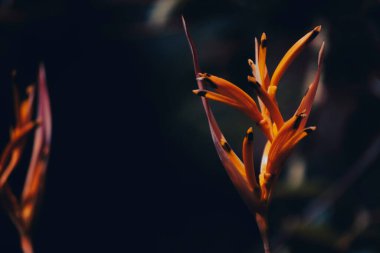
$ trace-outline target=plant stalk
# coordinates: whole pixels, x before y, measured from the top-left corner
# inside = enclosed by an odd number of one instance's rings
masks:
[[[256,221],[262,238],[264,250],[265,253],[270,253],[270,248],[268,234],[268,225],[267,218],[266,214],[256,213]]]
[[[33,252],[33,247],[30,236],[26,234],[22,234],[20,240],[21,238],[21,246],[23,253],[33,253],[34,251]]]

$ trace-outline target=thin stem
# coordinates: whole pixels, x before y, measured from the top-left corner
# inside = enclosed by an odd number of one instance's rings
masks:
[[[268,224],[266,214],[256,213],[256,221],[262,238],[263,244],[264,249],[265,253],[270,253],[270,249],[268,235]]]
[[[21,246],[23,253],[33,253],[34,251],[33,252],[33,247],[30,236],[26,234],[22,234],[21,237]]]

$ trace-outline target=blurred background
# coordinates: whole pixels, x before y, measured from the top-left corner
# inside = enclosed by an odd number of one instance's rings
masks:
[[[186,253],[263,252],[255,221],[232,185],[215,152],[200,99],[190,92],[196,88],[190,53],[180,21],[181,13],[185,16],[199,51],[201,70],[229,79],[253,95],[245,79],[249,71],[246,59],[254,57],[253,39],[265,31],[269,39],[267,58],[270,74],[291,45],[314,27],[321,24],[323,32],[296,59],[280,83],[278,100],[285,118],[291,117],[307,86],[313,78],[317,63],[317,53],[322,42],[326,41],[327,49],[322,79],[309,124],[318,126],[318,130],[300,144],[285,166],[270,208],[270,230],[273,252],[380,252],[380,117],[380,1],[331,1],[175,0],[89,0],[85,1],[1,0],[0,8],[0,144],[5,146],[13,119],[11,70],[17,70],[16,82],[23,88],[35,81],[38,63],[45,62],[53,112],[53,132],[52,155],[48,169],[45,194],[33,232],[35,252],[182,252]],[[253,124],[240,113],[220,104],[212,103],[214,113],[232,147],[238,152],[246,129]],[[0,212],[0,252],[20,252],[17,232],[4,212]],[[255,166],[259,168],[264,139],[256,130]],[[12,187],[21,190],[25,172],[21,166],[11,177]]]

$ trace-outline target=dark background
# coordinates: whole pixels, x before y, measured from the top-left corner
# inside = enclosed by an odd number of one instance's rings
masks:
[[[35,81],[38,63],[45,62],[53,114],[53,142],[44,198],[33,231],[35,252],[44,252],[262,252],[259,236],[254,220],[230,182],[214,150],[200,100],[190,92],[196,88],[189,49],[180,23],[180,14],[185,15],[200,52],[202,70],[233,80],[249,92],[245,79],[248,73],[247,58],[253,58],[253,38],[265,31],[269,37],[268,68],[271,73],[282,56],[295,41],[317,25],[322,24],[324,33],[320,36],[328,44],[320,95],[310,120],[310,125],[318,125],[318,131],[299,146],[284,172],[271,206],[270,219],[272,242],[276,252],[380,252],[379,154],[380,64],[380,6],[378,1],[260,1],[237,0],[215,1],[94,0],[90,1],[3,0],[0,9],[0,142],[5,145],[12,120],[11,71],[17,69],[17,82],[23,87]],[[305,50],[289,69],[280,86],[278,103],[287,118],[294,111],[316,64],[319,39]],[[233,147],[238,151],[244,131],[252,124],[237,112],[213,103],[216,116]],[[3,211],[0,215],[0,252],[19,252],[17,232]],[[286,171],[299,162],[305,174],[300,185],[291,188],[292,177]],[[12,177],[12,186],[19,191],[22,186],[24,170],[20,168]],[[310,203],[312,212],[321,210],[316,219],[306,220],[313,213],[306,210]],[[257,166],[260,156],[260,147],[255,153]],[[314,201],[327,189],[327,194],[318,201]],[[259,134],[257,146],[264,145]]]

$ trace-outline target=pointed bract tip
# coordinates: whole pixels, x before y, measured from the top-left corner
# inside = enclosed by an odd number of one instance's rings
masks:
[[[325,43],[325,41],[323,41],[321,46],[320,51],[324,51]]]
[[[298,127],[299,127],[302,120],[304,118],[308,115],[303,111],[304,112],[299,113],[301,114],[296,115],[297,117],[293,125],[293,129],[298,129]]]
[[[226,140],[222,139],[221,140],[220,142],[222,147],[227,153],[230,153],[231,151],[231,147],[229,145]]]
[[[42,74],[43,76],[44,78],[46,74],[45,72],[46,70],[45,71],[45,66],[43,62],[42,61],[39,65],[39,70],[40,78]]]
[[[304,132],[308,134],[309,134],[315,131],[316,130],[316,126],[312,126],[312,127],[305,128]]]
[[[319,26],[315,27],[311,32],[311,35],[310,36],[307,40],[307,44],[308,43],[315,39],[319,34],[321,30],[321,26]]]
[[[33,94],[33,93],[35,90],[35,84],[30,84],[32,85],[27,86],[26,91],[27,94],[29,95]]]
[[[228,153],[232,152],[231,151],[231,148],[229,144],[228,144],[226,140],[222,139],[221,141],[220,139],[220,145],[221,143],[222,147],[224,150],[225,151]]]
[[[250,127],[247,131],[246,136],[249,141],[252,141],[254,136],[253,133],[253,127]]]
[[[325,43],[323,40],[321,47],[319,51],[318,58],[318,65],[319,67],[323,59],[324,53]]]
[[[248,75],[247,78],[248,82],[257,83],[257,81],[255,77]]]
[[[184,28],[186,29],[187,28],[186,23],[186,21],[184,16],[182,13],[181,18],[181,20]]]
[[[254,64],[253,60],[249,59],[248,60],[248,65],[250,66],[254,65]]]
[[[262,33],[261,39],[260,40],[261,46],[265,48],[266,46],[267,48],[267,38],[265,33]]]
[[[203,97],[207,94],[207,91],[201,90],[193,90],[193,93],[196,95]]]

